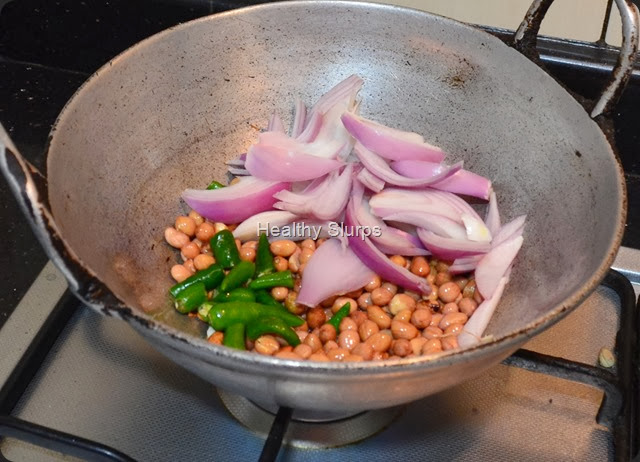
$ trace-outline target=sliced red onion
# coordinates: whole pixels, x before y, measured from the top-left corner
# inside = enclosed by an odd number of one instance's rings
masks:
[[[416,133],[397,130],[359,116],[350,111],[342,115],[342,122],[349,133],[363,145],[380,156],[390,160],[406,160],[410,159],[434,162],[441,162],[445,157],[445,153],[439,148],[425,142],[423,137]]]
[[[421,179],[408,178],[397,173],[391,169],[385,160],[370,150],[360,143],[356,142],[353,149],[356,155],[365,168],[377,177],[388,183],[399,186],[408,187],[424,187],[439,181],[451,175],[462,168],[463,163],[459,162],[451,166],[445,167],[439,174],[429,178]]]
[[[271,116],[268,122],[267,129],[267,131],[272,131],[276,132],[285,133],[285,128],[283,123],[281,119],[278,114],[274,112]]]
[[[492,242],[492,247],[499,245],[509,239],[513,237],[521,236],[524,230],[526,215],[520,216],[515,218],[515,219],[501,227],[495,236]]]
[[[445,179],[439,181],[430,185],[430,187],[439,190],[476,197],[487,200],[491,190],[492,184],[490,180],[467,170],[462,169]],[[410,178],[428,178],[441,173],[443,168],[441,163],[428,162],[416,160],[401,160],[390,163],[393,170],[400,174]]]
[[[409,245],[415,248],[421,250],[415,255],[426,255],[430,254],[424,247],[422,243],[418,237],[410,232],[404,230],[399,228],[387,225],[387,228],[390,234],[395,235],[395,236],[407,241]],[[412,231],[415,232],[415,229]]]
[[[326,157],[330,153],[335,152],[335,158],[345,160],[351,152],[355,141],[346,130],[342,124],[340,116],[351,102],[345,102],[345,105],[337,105],[329,111],[323,115],[323,123],[315,140],[309,145],[309,152],[319,156]],[[331,149],[326,148],[325,146],[331,146]]]
[[[323,115],[320,113],[314,113],[306,120],[306,124],[300,134],[295,139],[301,143],[309,143],[315,140],[322,126],[323,122]]]
[[[401,212],[383,216],[383,220],[394,221],[411,224],[419,228],[423,228],[433,232],[441,236],[450,238],[463,240],[467,238],[467,233],[464,227],[452,220],[446,217],[424,212],[409,211],[405,212]]]
[[[294,204],[303,204],[307,201],[307,197],[313,193],[317,192],[320,187],[326,187],[327,174],[310,181],[292,183],[291,190],[283,190],[278,192],[274,197],[280,201],[286,202],[290,202]]]
[[[289,212],[277,210],[271,210],[254,215],[248,218],[237,226],[233,232],[234,237],[241,240],[243,242],[255,239],[263,232],[267,233],[273,227],[280,228],[294,221],[298,218],[295,214]]]
[[[449,192],[432,190],[426,192],[433,198],[442,202],[442,204],[448,204],[459,212],[461,221],[461,214],[466,214],[473,217],[479,221],[483,221],[476,211],[471,206],[471,205],[461,198],[454,194]],[[462,221],[459,222],[463,223]]]
[[[489,201],[485,217],[485,223],[495,240],[496,235],[501,227],[501,221],[497,202],[497,198],[495,193],[492,189],[489,196]]]
[[[286,239],[294,241],[299,241],[307,239],[311,239],[316,240],[322,238],[329,238],[335,233],[334,226],[336,226],[335,222],[323,221],[312,221],[307,220],[303,221],[296,221],[283,225],[278,228],[279,232],[277,235],[272,233],[268,235],[269,242],[282,239]]]
[[[491,249],[489,242],[476,242],[465,239],[455,239],[443,237],[425,229],[419,228],[417,230],[418,236],[427,249],[436,257],[449,260],[454,260],[461,257],[485,253]]]
[[[361,170],[357,175],[357,179],[367,188],[374,192],[378,192],[382,191],[385,185],[385,182],[374,175],[370,171],[365,168]]]
[[[476,345],[480,343],[485,330],[488,325],[490,320],[494,313],[504,292],[505,287],[508,281],[508,277],[502,277],[499,282],[491,298],[483,301],[477,308],[464,326],[462,331],[458,337],[458,343],[461,348],[468,348]]]
[[[246,160],[246,153],[239,155],[238,157],[227,162],[226,161],[226,165],[236,167],[243,168]]]
[[[364,83],[364,82],[358,75],[351,75],[339,83],[317,100],[311,111],[323,114],[330,110],[333,106],[347,98],[351,97],[355,98],[355,96],[359,91]]]
[[[445,165],[440,162],[431,162],[415,160],[401,160],[390,162],[390,165],[393,170],[402,175],[411,178],[428,178],[440,174],[445,166]],[[460,174],[466,170],[461,170],[456,174]]]
[[[361,201],[361,206],[356,208],[355,217],[359,224],[373,230],[377,227],[381,231],[379,236],[372,234],[370,237],[375,246],[382,252],[389,255],[400,255],[407,256],[428,255],[429,253],[424,247],[417,237],[399,229],[388,226],[384,221],[372,214],[366,201]]]
[[[276,200],[272,196],[279,191],[288,188],[289,184],[285,182],[264,181],[254,177],[239,177],[239,182],[226,187],[214,190],[203,190],[187,189],[182,194],[183,199],[190,207],[204,217],[216,222],[231,223],[238,223],[258,213],[271,209]]]
[[[338,239],[328,239],[314,253],[308,262],[303,273],[301,287],[296,302],[310,307],[314,307],[329,297],[342,294],[362,288],[375,276],[374,272],[365,266],[349,247],[344,248]]]
[[[406,269],[394,263],[376,247],[370,239],[356,233],[360,225],[356,218],[357,199],[352,196],[346,209],[345,220],[345,225],[350,232],[348,238],[349,246],[362,262],[370,268],[382,278],[407,289],[426,294],[430,293],[431,288],[424,278],[421,278],[413,274]]]
[[[492,236],[489,230],[483,221],[476,217],[467,213],[464,213],[460,216],[463,222],[466,230],[467,238],[472,241],[483,242],[491,242]]]
[[[473,255],[471,256],[458,258],[454,260],[454,261],[448,270],[451,274],[458,274],[467,273],[475,270],[476,266],[483,256],[484,255]]]
[[[477,288],[486,300],[492,297],[501,279],[506,273],[521,247],[523,242],[522,236],[515,236],[494,247],[478,262],[475,272],[475,277]]]
[[[251,175],[249,171],[243,168],[233,167],[229,167],[228,170],[229,173],[236,176],[246,176]]]
[[[319,157],[308,154],[305,150],[308,146],[278,132],[266,132],[259,135],[259,142],[249,147],[245,168],[255,177],[263,180],[280,181],[300,181],[312,179],[321,176],[338,168],[343,164],[335,159]]]
[[[346,111],[354,110],[356,106],[355,98],[363,83],[362,79],[354,75],[341,82],[320,98],[310,111],[309,121],[321,119],[321,124],[315,136],[306,140],[309,144],[306,149],[307,153],[322,157],[336,158],[340,160],[345,160],[351,151],[354,141],[343,125],[340,116]]]
[[[377,216],[381,217],[401,212],[410,211],[416,211],[434,214],[444,216],[462,224],[459,210],[451,204],[443,200],[439,191],[427,190],[408,190],[396,188],[386,188],[378,194],[373,195],[369,201],[372,212]]]
[[[348,201],[351,188],[353,164],[348,164],[340,175],[337,171],[330,173],[326,178],[322,184],[314,188],[310,192],[297,194],[288,192],[284,195],[277,194],[273,197],[282,201],[274,203],[275,208],[288,211],[298,215],[315,217],[319,220],[332,220],[339,216],[343,211]]]
[[[308,146],[307,151],[320,157],[334,157],[341,160],[346,159],[351,152],[355,141],[343,126],[340,116],[347,110],[351,109],[354,102],[355,94],[349,96],[344,100],[339,102],[322,115],[322,124],[315,139]]]
[[[300,98],[296,98],[294,109],[294,115],[291,130],[290,136],[294,138],[298,137],[302,132],[304,128],[306,119],[306,106]]]
[[[264,232],[270,241],[285,239],[296,241],[300,241],[306,239],[311,239],[316,240],[322,238],[328,238],[337,232],[337,226],[335,222],[310,220],[300,221],[301,218],[289,212],[277,210],[273,211],[264,212],[246,220],[234,230],[234,236],[244,242],[248,240],[254,240],[259,238],[259,233]]]
[[[431,197],[442,202],[443,206],[447,204],[452,207],[460,213],[458,221],[464,224],[468,239],[473,241],[486,242],[491,241],[492,235],[476,211],[466,201],[452,193],[443,191],[429,191]]]
[[[420,241],[417,246],[413,242],[413,238],[417,239],[417,237],[396,228],[391,227],[387,227],[386,234],[381,235],[382,239],[373,236],[370,238],[379,251],[387,255],[418,256],[423,256],[432,255],[429,251],[425,249]],[[391,243],[393,239],[397,239],[402,243],[400,244]],[[412,244],[408,246],[404,244],[405,240],[410,242]]]
[[[352,139],[347,139],[337,148],[337,152],[336,159],[346,164],[347,159],[351,158],[350,154],[352,153],[354,140]]]

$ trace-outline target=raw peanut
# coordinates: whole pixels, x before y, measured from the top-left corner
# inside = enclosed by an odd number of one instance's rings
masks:
[[[391,324],[391,331],[395,339],[405,339],[409,340],[415,338],[419,333],[417,328],[412,324],[408,322],[404,321],[398,321],[394,320]]]
[[[385,329],[390,327],[392,321],[389,315],[377,305],[372,305],[367,308],[367,314],[368,318],[377,324],[380,329]]]

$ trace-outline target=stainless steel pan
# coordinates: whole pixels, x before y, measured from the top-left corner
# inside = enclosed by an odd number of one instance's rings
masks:
[[[64,108],[52,132],[48,148],[46,180],[23,159],[4,133],[1,168],[50,257],[66,276],[72,291],[92,308],[123,319],[168,357],[217,385],[268,405],[278,404],[321,413],[343,414],[406,403],[476,376],[574,309],[596,286],[615,257],[625,225],[626,201],[623,172],[605,136],[583,107],[537,65],[497,39],[468,25],[414,10],[371,4],[343,2],[286,2],[248,8],[192,21],[151,37],[110,61],[87,81]],[[381,363],[326,363],[294,362],[237,351],[206,343],[197,322],[174,313],[165,295],[170,283],[167,259],[175,259],[174,252],[162,243],[162,231],[182,208],[180,191],[224,176],[224,162],[240,153],[257,137],[254,125],[264,123],[273,110],[289,115],[294,96],[310,102],[353,72],[365,78],[362,113],[384,123],[422,133],[471,169],[492,178],[507,220],[525,212],[528,216],[525,242],[504,297],[488,329],[494,340],[467,351],[450,353],[436,359],[412,358]],[[630,1],[616,0],[622,14],[625,36],[618,68],[592,115],[599,115],[625,84],[637,46],[637,10]],[[516,37],[520,46],[532,41],[549,0],[535,2]]]

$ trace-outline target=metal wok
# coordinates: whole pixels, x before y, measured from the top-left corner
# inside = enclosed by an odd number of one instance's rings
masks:
[[[600,282],[618,250],[625,223],[626,195],[622,170],[606,137],[585,109],[535,63],[495,38],[473,27],[418,11],[379,5],[344,2],[285,2],[238,10],[189,22],[149,38],[110,61],[80,88],[58,117],[48,147],[46,180],[21,157],[4,133],[1,168],[49,256],[67,277],[71,290],[92,308],[124,320],[168,357],[216,385],[267,405],[283,405],[316,413],[343,414],[407,403],[476,376],[512,353],[529,338],[552,325],[580,303]],[[362,114],[387,124],[422,133],[472,170],[492,178],[501,203],[505,221],[525,212],[528,216],[524,245],[518,258],[508,288],[487,332],[494,339],[477,347],[431,359],[417,357],[385,362],[345,363],[295,362],[208,345],[197,321],[175,313],[167,297],[169,262],[175,259],[174,251],[163,243],[163,230],[184,207],[179,198],[182,190],[225,176],[225,163],[256,139],[256,124],[263,124],[274,110],[288,115],[295,95],[309,103],[345,77],[355,73],[364,78]],[[637,9],[629,2],[617,0],[626,33],[618,68],[592,115],[599,115],[625,84],[637,45]],[[536,1],[516,36],[519,45],[534,41],[537,28],[550,1]]]

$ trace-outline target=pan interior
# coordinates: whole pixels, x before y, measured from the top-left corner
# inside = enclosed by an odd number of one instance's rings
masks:
[[[466,168],[493,179],[505,222],[523,213],[528,216],[524,243],[507,290],[488,332],[501,338],[556,310],[581,291],[618,242],[623,214],[620,172],[606,139],[580,106],[539,68],[496,39],[467,26],[421,12],[377,5],[335,2],[293,3],[269,5],[202,19],[152,37],[107,64],[87,82],[66,107],[55,128],[48,153],[49,194],[53,212],[62,235],[79,257],[126,303],[182,330],[198,330],[194,322],[175,313],[168,303],[169,270],[177,255],[163,242],[163,231],[185,208],[179,197],[184,188],[203,188],[213,179],[226,179],[224,162],[247,150],[274,110],[288,123],[296,96],[309,104],[348,75],[359,74],[364,80],[361,114],[389,125],[423,134],[428,141],[444,147],[451,161],[464,159]]]

